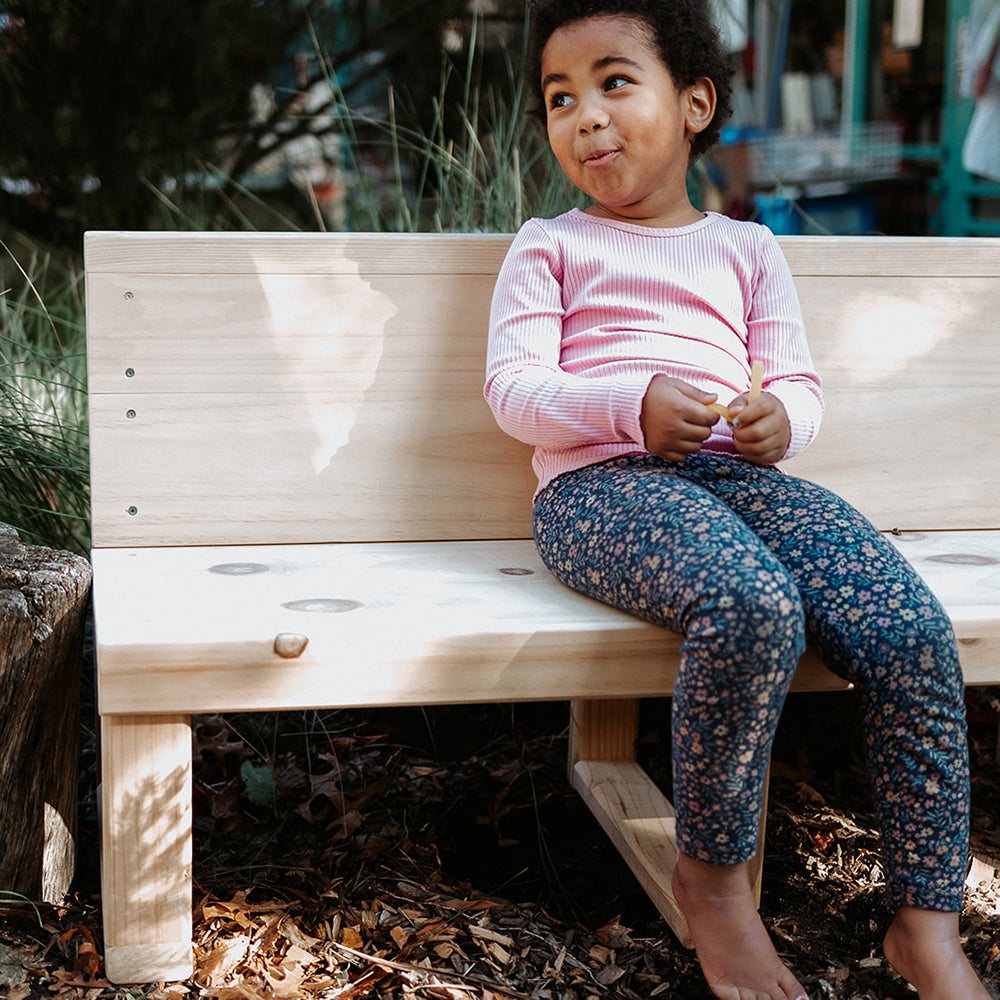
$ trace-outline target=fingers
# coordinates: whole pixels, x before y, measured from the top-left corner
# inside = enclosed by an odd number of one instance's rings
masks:
[[[670,461],[682,461],[686,456],[697,452],[711,433],[711,428],[719,416],[707,408],[707,404],[716,398],[715,394],[705,392],[680,380],[658,375],[651,381],[644,398],[640,420],[645,446],[648,451]]]
[[[757,464],[774,464],[783,458],[789,446],[791,433],[787,415],[781,402],[774,396],[765,393],[749,404],[744,397],[738,397],[730,407],[733,423],[734,444],[741,455],[748,460]]]

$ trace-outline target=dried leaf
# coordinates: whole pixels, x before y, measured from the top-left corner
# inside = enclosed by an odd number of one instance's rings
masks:
[[[198,980],[204,987],[220,984],[246,959],[251,940],[250,933],[241,933],[232,937],[217,939],[201,964]]]
[[[624,975],[626,970],[614,964],[610,964],[601,969],[595,976],[597,982],[604,986],[609,986],[618,980]]]
[[[514,940],[509,936],[478,925],[469,925],[469,931],[473,937],[482,939],[494,942],[508,948],[513,948],[515,944]]]
[[[595,936],[600,943],[610,948],[621,948],[633,946],[634,943],[630,936],[631,928],[626,927],[619,923],[617,917],[596,931]]]

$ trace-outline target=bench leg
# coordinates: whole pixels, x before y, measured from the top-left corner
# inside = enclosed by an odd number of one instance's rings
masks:
[[[116,983],[141,983],[189,979],[192,973],[192,892],[191,729],[189,716],[106,716],[101,719],[102,789],[102,900],[107,978]]]
[[[633,699],[577,701],[571,702],[569,754],[569,778],[669,926],[684,945],[691,946],[687,923],[673,895],[672,876],[678,860],[675,813],[669,802],[635,760],[635,744],[638,726],[638,701]],[[760,900],[764,832],[767,807],[767,784],[760,822],[760,849],[749,865],[748,873],[758,905]]]

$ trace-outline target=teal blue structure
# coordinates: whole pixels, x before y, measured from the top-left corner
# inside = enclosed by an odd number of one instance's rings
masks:
[[[988,218],[978,209],[982,200],[1000,200],[1000,185],[971,176],[961,163],[961,151],[974,108],[974,101],[960,93],[961,51],[963,31],[968,19],[972,0],[949,0],[946,44],[945,81],[941,119],[941,132],[938,143],[927,145],[904,145],[903,160],[930,164],[937,168],[937,175],[930,183],[930,193],[935,197],[936,207],[929,220],[930,234],[943,236],[1000,235],[1000,217]],[[849,0],[847,30],[853,54],[850,79],[845,81],[845,119],[853,124],[863,124],[868,120],[873,0]],[[769,206],[774,214],[773,224],[791,224],[794,206],[780,204],[781,199],[774,199],[775,204]]]
[[[977,203],[982,199],[1000,199],[1000,184],[987,182],[970,175],[961,164],[961,150],[974,107],[974,100],[961,95],[959,88],[961,63],[960,59],[961,27],[968,20],[971,0],[950,0],[948,21],[946,75],[942,127],[939,175],[932,188],[938,199],[938,211],[931,220],[931,228],[935,235],[956,236],[981,235],[1000,236],[1000,218],[987,218],[977,213]]]

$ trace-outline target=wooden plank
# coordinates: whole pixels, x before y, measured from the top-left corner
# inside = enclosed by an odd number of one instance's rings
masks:
[[[357,275],[233,275],[213,273],[198,275],[88,275],[89,339],[88,376],[90,393],[116,392],[140,398],[145,393],[234,393],[314,390],[335,380],[345,387],[367,388],[379,373],[407,374],[413,378],[416,393],[440,371],[469,373],[467,389],[472,398],[481,396],[485,368],[486,336],[494,274],[385,275],[376,283]]]
[[[1000,340],[993,333],[1000,286],[995,278],[950,278],[929,282],[920,278],[797,278],[814,361],[822,377],[828,405],[818,441],[797,458],[781,464],[787,471],[827,486],[856,505],[882,529],[1000,528],[1000,506],[992,499],[1000,489],[1000,453],[990,421],[971,419],[964,425],[971,437],[968,451],[954,448],[949,438],[920,430],[951,423],[957,398],[972,413],[987,412],[1000,393]],[[968,475],[968,454],[977,455],[976,477]]]
[[[153,704],[160,711],[200,711],[608,697],[608,662],[615,662],[615,694],[621,697],[663,696],[671,692],[680,637],[569,591],[547,574],[530,541],[463,543],[100,550],[94,553],[102,713],[131,713]],[[987,664],[1000,639],[997,589],[990,594],[956,589],[954,599],[978,601],[964,618],[962,605],[952,604],[963,654]],[[809,655],[800,664],[794,683],[795,690],[843,689],[844,685]],[[285,660],[273,653],[276,634],[305,634],[310,643],[299,659]],[[961,566],[927,560],[932,588],[939,570],[945,596],[964,578]],[[992,586],[991,566],[971,567],[970,579]],[[948,550],[962,548],[952,535]]]
[[[615,662],[615,695],[624,698],[670,694],[680,637],[569,591],[548,574],[529,540],[461,543],[97,550],[94,556],[102,712],[129,714],[155,704],[158,711],[202,711],[608,697],[607,662]],[[988,682],[1000,647],[1000,532],[905,535],[895,539],[941,597],[953,619],[969,684]],[[798,668],[795,690],[843,689],[844,685],[808,654]],[[280,633],[306,634],[310,644],[298,659],[286,660],[274,654],[274,638]]]
[[[438,394],[434,408],[412,398],[409,381],[385,373],[367,390],[280,394],[147,396],[140,400],[102,396],[91,398],[92,521],[95,546],[252,543],[264,538],[276,543],[530,537],[531,497],[536,485],[527,446],[499,433],[481,396],[456,389],[456,378],[442,372],[427,383]]]
[[[577,594],[553,580],[528,541],[517,542],[102,550],[94,552],[101,713],[174,712],[603,698],[608,694],[608,662],[614,662],[616,696],[638,697],[670,694],[681,637]],[[842,689],[845,685],[810,656],[804,660],[796,682],[814,689]],[[284,634],[304,635],[309,643],[299,657],[286,660],[274,652],[275,637]]]
[[[756,904],[759,907],[761,901],[765,847],[771,772],[771,761],[769,757],[763,785],[763,792],[758,827],[757,853],[749,861],[747,865],[747,873]]]
[[[632,871],[657,909],[682,943],[691,948],[690,937],[686,921],[673,895],[672,877],[679,855],[676,840],[676,822],[673,808],[638,764],[628,761],[581,760],[573,768],[572,783]]]
[[[85,234],[84,244],[87,273],[143,273],[198,275],[210,272],[232,274],[387,274],[496,273],[513,236],[501,234],[399,234],[115,232],[92,231]]]
[[[185,716],[135,716],[101,719],[102,803],[102,903],[107,977],[113,982],[126,983],[184,980],[191,975],[193,967],[192,945],[191,736],[190,719]]]
[[[268,532],[278,542],[404,538],[414,522],[413,538],[530,537],[530,449],[499,431],[481,398],[491,273],[445,275],[289,273],[225,273],[227,253],[243,260],[248,243],[195,237],[197,245],[218,247],[222,274],[90,274],[88,290],[95,540],[97,545],[247,543]],[[967,421],[961,450],[912,429],[951,420],[957,393],[970,412],[987,412],[1000,389],[1000,340],[992,335],[998,285],[995,277],[922,277],[928,262],[949,257],[919,241],[840,241],[824,241],[823,261],[861,260],[851,271],[904,265],[913,273],[888,280],[875,272],[845,277],[812,274],[813,257],[793,259],[816,364],[823,375],[829,404],[819,442],[786,465],[791,472],[822,483],[852,501],[881,528],[1000,528],[1000,460],[989,421]],[[250,240],[253,250],[287,271],[313,258],[322,242]],[[465,247],[471,259],[497,241],[448,237],[441,247]],[[136,245],[173,256],[171,241],[142,234]],[[409,255],[391,240],[383,260],[402,268]],[[998,264],[978,239],[962,251]],[[975,480],[965,473],[965,455],[979,456]],[[411,508],[400,510],[399,495],[414,498]],[[859,428],[867,432],[864,449],[857,449]]]
[[[855,237],[835,236],[781,236],[778,241],[795,275],[842,276],[878,276],[888,278],[911,275],[930,277],[953,276],[1000,276],[1000,238]]]
[[[94,232],[85,235],[86,268],[90,272],[200,274],[214,270],[230,273],[374,273],[484,273],[497,271],[512,238],[511,234],[180,233]],[[873,275],[921,274],[928,276],[1000,275],[1000,238],[847,237],[782,236],[778,240],[795,273],[823,275]]]

